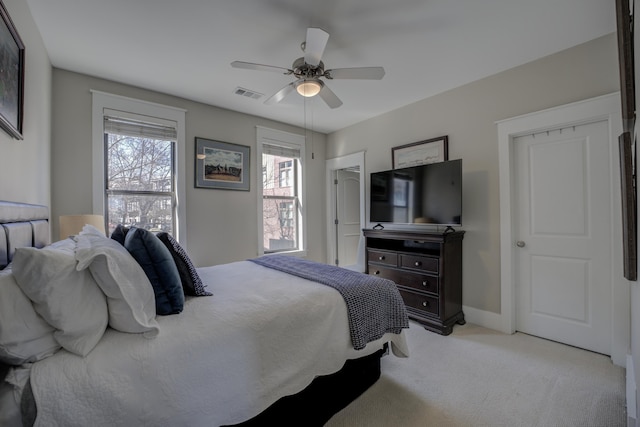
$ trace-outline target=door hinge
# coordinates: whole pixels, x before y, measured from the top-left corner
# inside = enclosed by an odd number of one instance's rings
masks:
[[[337,259],[335,259],[335,265],[338,266],[339,264],[339,260]]]
[[[338,179],[334,179],[334,185],[338,185]]]
[[[335,219],[334,222],[335,225],[338,225],[339,224],[339,220],[337,219]]]

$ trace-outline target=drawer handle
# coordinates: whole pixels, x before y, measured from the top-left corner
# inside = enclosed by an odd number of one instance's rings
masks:
[[[422,285],[426,287],[426,285],[427,287],[429,283],[428,281],[424,281],[423,280]]]
[[[416,261],[415,264],[416,267],[418,267],[422,265],[422,262],[420,261]]]
[[[381,261],[385,260],[385,256],[383,255],[381,256],[379,256],[379,260]]]
[[[429,306],[429,302],[428,301],[424,301],[422,304],[424,308],[425,307]]]
[[[375,271],[374,273],[375,275],[379,275],[380,273],[380,271]]]

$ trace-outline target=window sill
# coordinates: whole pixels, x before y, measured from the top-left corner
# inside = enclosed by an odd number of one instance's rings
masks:
[[[293,256],[302,258],[306,258],[307,254],[307,250],[294,250],[292,251],[286,251],[270,252],[264,253],[262,254],[266,256],[271,255],[282,255]]]

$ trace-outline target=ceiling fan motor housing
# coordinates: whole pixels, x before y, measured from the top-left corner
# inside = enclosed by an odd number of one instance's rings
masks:
[[[300,57],[294,61],[292,67],[294,76],[298,78],[311,79],[325,76],[324,64],[321,60],[318,65],[314,66],[310,65],[305,62],[304,57]]]

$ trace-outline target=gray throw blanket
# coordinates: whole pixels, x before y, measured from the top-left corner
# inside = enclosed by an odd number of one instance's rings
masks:
[[[249,260],[255,263],[300,277],[330,286],[340,292],[346,303],[349,321],[350,333],[353,346],[356,350],[363,349],[367,343],[380,338],[387,332],[399,334],[403,328],[409,327],[405,305],[395,285],[392,281],[337,267],[290,256],[278,255],[269,255]]]

